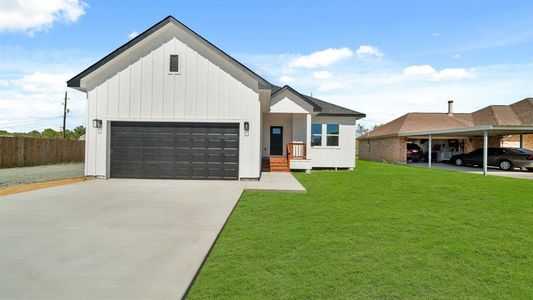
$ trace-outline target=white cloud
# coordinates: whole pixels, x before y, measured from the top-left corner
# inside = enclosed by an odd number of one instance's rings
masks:
[[[332,77],[334,75],[328,71],[316,71],[312,73],[313,78],[318,79],[328,79]]]
[[[62,74],[52,74],[40,72],[35,72],[35,73],[27,75],[19,79],[13,80],[12,81],[15,85],[19,86],[23,91],[31,93],[55,93],[59,92],[64,91],[65,87],[65,82],[74,75],[70,73]]]
[[[437,73],[435,69],[429,65],[415,65],[407,67],[403,71],[404,75],[411,76],[418,76],[422,75],[424,76],[428,75],[431,76]]]
[[[140,34],[136,31],[131,32],[128,36],[130,40],[131,39],[132,39],[138,36]]]
[[[359,58],[370,57],[381,57],[384,55],[382,51],[378,48],[374,46],[366,45],[361,45],[356,51],[356,53]]]
[[[69,23],[76,22],[80,16],[84,14],[87,7],[85,2],[78,0],[15,0],[9,1],[0,1],[0,31],[21,32],[26,32],[30,34],[41,31],[45,31],[51,27],[56,22],[64,22]]]
[[[61,125],[62,103],[66,86],[66,81],[72,77],[72,73],[52,73],[36,72],[31,74],[27,74],[20,77],[8,80],[6,84],[3,84],[0,90],[0,129],[5,129],[9,131],[29,131],[34,129],[39,130],[49,127],[58,130]],[[83,93],[71,90],[68,90],[69,98],[68,107],[71,112],[68,116],[67,121],[67,128],[72,128],[84,124],[85,104],[85,97]]]
[[[453,58],[457,58],[456,59],[461,57],[461,55],[460,54],[457,54],[453,55]]]
[[[444,80],[448,79],[459,80],[461,79],[474,77],[475,75],[473,71],[462,68],[448,68],[442,70],[433,76],[435,80]]]
[[[467,78],[475,77],[474,71],[461,68],[446,68],[440,71],[435,70],[432,66],[428,65],[415,65],[407,67],[403,70],[403,74],[409,77],[416,78],[428,79],[437,81],[446,80],[459,80]]]
[[[351,57],[353,53],[350,49],[346,48],[329,48],[324,50],[311,53],[312,54],[300,56],[295,59],[289,63],[289,67],[298,67],[309,68],[329,66],[338,62],[344,59]]]
[[[289,76],[285,75],[279,78],[279,81],[283,84],[289,84],[294,82],[295,80],[295,79]]]
[[[349,59],[326,69],[334,75],[331,79],[318,80],[310,75],[315,71],[319,71],[324,69],[312,70],[293,68],[287,71],[288,62],[294,61],[295,56],[290,53],[279,54],[241,55],[239,58],[253,69],[257,70],[267,78],[275,80],[286,74],[297,79],[293,87],[305,93],[313,92],[313,96],[347,108],[366,113],[367,117],[360,121],[368,127],[385,123],[410,111],[446,112],[448,99],[454,99],[455,111],[460,112],[470,112],[492,104],[509,104],[533,95],[533,86],[530,81],[533,76],[533,64],[524,63],[511,65],[507,64],[494,66],[479,65],[471,68],[464,68],[466,72],[451,68],[436,69],[429,64],[425,67],[411,68],[402,61],[394,61],[389,58],[374,60],[370,63],[357,59]],[[466,76],[469,80],[443,80]],[[419,74],[410,76],[405,74]]]

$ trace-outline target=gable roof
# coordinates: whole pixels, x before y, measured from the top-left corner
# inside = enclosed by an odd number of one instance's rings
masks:
[[[271,89],[271,97],[284,90],[288,90],[293,93],[312,106],[314,112],[318,112],[318,115],[329,116],[350,116],[364,118],[366,114],[355,111],[300,93],[288,85],[281,87],[273,85],[265,79],[208,41],[172,16],[168,16],[162,20],[101,59],[83,71],[67,81],[67,87],[79,88],[83,78],[95,71],[140,42],[166,25],[172,23],[181,28],[210,49],[221,56],[241,70],[259,82],[259,89]]]
[[[398,136],[402,134],[416,132],[436,130],[445,130],[486,125],[511,126],[533,126],[533,98],[528,98],[510,105],[492,105],[471,113],[455,113],[451,116],[446,113],[424,113],[418,112],[408,113],[390,122],[375,128],[375,129],[359,138],[360,139],[368,139]]]
[[[220,55],[238,68],[258,81],[260,88],[270,88],[271,84],[265,79],[260,76],[214,45],[172,16],[167,16],[167,17],[143,32],[131,40],[104,57],[74,77],[67,81],[67,86],[73,88],[80,87],[81,79],[93,72],[107,63],[124,52],[137,44],[166,25],[171,23],[183,29],[203,44]]]
[[[272,84],[271,98],[285,90],[289,90],[298,96],[303,100],[313,106],[314,112],[318,112],[318,116],[347,116],[358,117],[362,118],[366,116],[365,114],[336,105],[307,95],[302,94],[295,90],[291,87],[287,85],[280,87]]]

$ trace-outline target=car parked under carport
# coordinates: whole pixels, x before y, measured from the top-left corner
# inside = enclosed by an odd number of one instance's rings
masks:
[[[525,169],[533,173],[533,151],[521,148],[505,148],[487,148],[487,166],[498,167],[502,170],[506,171],[510,171],[516,168],[521,169]],[[483,166],[483,149],[477,149],[477,150],[465,154],[455,155],[449,161],[457,166]]]

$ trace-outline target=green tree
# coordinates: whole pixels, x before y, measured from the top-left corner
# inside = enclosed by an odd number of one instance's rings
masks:
[[[30,137],[41,137],[41,133],[39,131],[35,130],[28,132],[26,135]]]
[[[356,132],[356,136],[358,137],[363,135],[367,133],[368,131],[369,133],[369,129],[363,125],[361,124],[357,124]]]
[[[41,136],[44,138],[58,138],[60,135],[60,133],[50,128],[46,128],[48,129],[44,129],[41,133]]]
[[[79,139],[79,137],[84,134],[85,134],[86,128],[80,125],[73,129],[73,131],[72,131],[74,139]]]

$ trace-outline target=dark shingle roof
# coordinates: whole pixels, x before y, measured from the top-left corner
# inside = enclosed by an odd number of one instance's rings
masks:
[[[276,94],[283,89],[289,89],[295,92],[300,96],[307,102],[308,102],[316,108],[319,108],[314,111],[318,112],[318,115],[327,116],[344,116],[365,117],[366,115],[362,113],[330,103],[307,95],[302,94],[294,90],[294,89],[287,85],[283,87],[275,86],[277,85],[272,85],[272,95]]]

